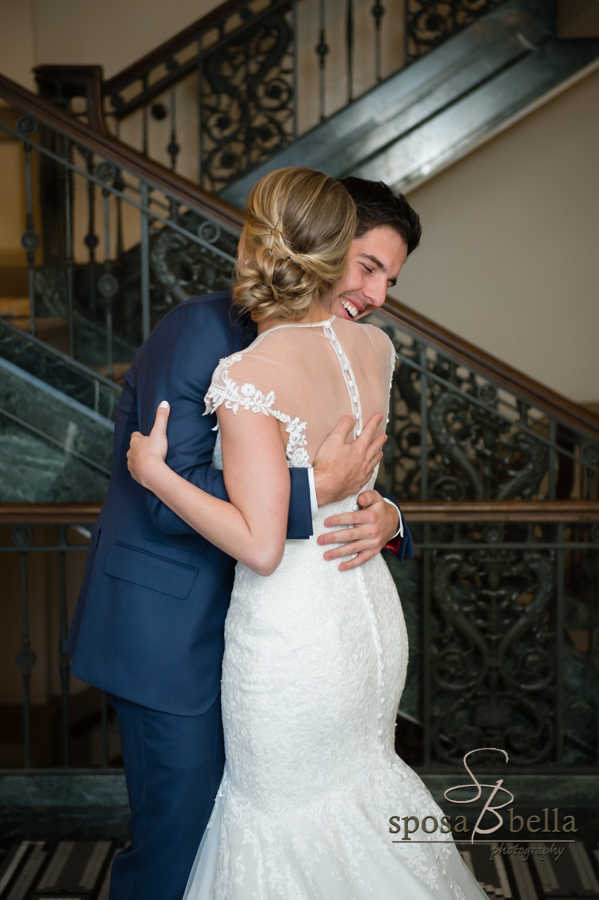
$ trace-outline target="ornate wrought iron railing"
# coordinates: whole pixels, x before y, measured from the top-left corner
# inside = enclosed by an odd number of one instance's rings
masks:
[[[176,302],[229,284],[241,221],[240,212],[120,144],[113,137],[84,123],[0,75],[0,97],[20,113],[12,127],[3,120],[0,129],[23,146],[26,195],[26,229],[21,240],[28,261],[31,334],[40,336],[49,319],[62,319],[68,331],[68,353],[115,379],[130,363],[137,348],[155,323]]]
[[[400,592],[409,635],[410,658],[407,682],[400,708],[420,726],[418,748],[409,761],[427,771],[446,771],[462,764],[464,753],[479,747],[498,747],[508,751],[511,771],[596,771],[599,764],[599,661],[597,638],[599,603],[599,503],[554,501],[462,502],[403,504],[415,538],[416,559],[407,565],[388,560]],[[492,755],[484,763],[491,772],[498,764]]]
[[[219,191],[393,74],[418,59],[481,16],[497,7],[503,0],[405,0],[387,9],[381,1],[346,0],[342,6],[322,0],[229,0],[100,86],[97,67],[40,67],[36,71],[42,95],[68,108],[74,96],[87,96],[90,122],[105,119],[116,135],[166,166],[183,172],[208,190]],[[98,108],[100,92],[105,101],[103,110]]]
[[[411,645],[408,676],[400,707],[401,722],[408,722],[419,735],[420,745],[407,761],[424,771],[448,771],[461,766],[464,752],[481,746],[503,747],[509,754],[511,772],[597,772],[599,765],[599,700],[597,635],[599,623],[599,503],[590,501],[497,501],[423,502],[406,501],[401,504],[415,536],[416,559],[399,564],[390,556],[386,557],[400,592]],[[5,620],[3,639],[21,674],[21,700],[0,708],[0,716],[21,723],[11,736],[5,726],[0,737],[0,764],[32,770],[75,769],[115,770],[120,763],[118,738],[110,706],[101,692],[71,685],[68,657],[61,650],[81,580],[91,525],[99,513],[100,504],[0,504],[0,559],[3,572]],[[52,726],[40,731],[40,694],[46,692],[45,718]],[[39,576],[43,560],[52,577],[44,583]],[[487,768],[492,771],[497,759],[489,758]]]
[[[80,685],[74,691],[70,676],[70,660],[62,649],[80,585],[92,528],[101,504],[0,504],[0,563],[3,586],[3,649],[12,648],[21,679],[21,701],[14,685],[12,702],[0,704],[0,766],[28,769],[113,769],[119,765],[120,747],[113,714],[104,692]],[[10,696],[9,686],[4,684],[3,695]]]
[[[597,499],[599,495],[599,418],[451,334],[396,301],[389,300],[383,309],[370,317],[371,322],[385,329],[395,344],[399,364],[394,379],[388,441],[385,448],[385,480],[398,497],[426,500]]]
[[[115,376],[115,347],[135,349],[158,319],[175,304],[229,283],[242,216],[235,209],[73,117],[0,76],[0,96],[24,113],[13,128],[0,126],[22,144],[28,188],[27,228],[22,240],[28,253],[32,332],[41,312],[68,318],[71,354],[75,353],[79,317],[94,326],[102,338],[108,375]],[[599,427],[598,418],[391,299],[372,319],[392,335],[401,365],[396,373],[385,478],[398,496],[408,499],[597,499],[599,467]],[[35,171],[39,171],[40,220],[34,221]],[[43,195],[51,174],[54,194]]]

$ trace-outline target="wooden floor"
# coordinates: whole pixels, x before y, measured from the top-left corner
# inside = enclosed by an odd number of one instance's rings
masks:
[[[553,898],[599,898],[599,848],[579,842],[557,845],[564,849],[559,857],[529,853],[536,848],[549,848],[550,844],[498,842],[493,847],[503,847],[503,852],[491,859],[492,844],[460,844],[460,853],[492,900],[543,900]],[[107,841],[22,841],[3,847],[0,859],[0,900],[108,900],[110,887],[110,869],[113,858],[123,846],[123,842]],[[397,898],[405,899],[398,884]]]

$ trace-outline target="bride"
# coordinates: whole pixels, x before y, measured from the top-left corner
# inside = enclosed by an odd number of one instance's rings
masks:
[[[443,813],[421,780],[394,752],[394,728],[408,661],[406,625],[394,583],[380,554],[358,568],[342,570],[326,563],[316,540],[329,516],[353,509],[356,497],[318,509],[312,539],[301,541],[285,540],[289,494],[288,467],[309,466],[321,443],[345,411],[355,416],[354,438],[371,415],[387,410],[395,357],[393,345],[380,329],[337,318],[330,313],[334,285],[342,276],[356,225],[355,205],[344,187],[332,178],[305,168],[275,170],[256,184],[249,196],[233,298],[258,323],[258,337],[246,350],[220,361],[206,397],[206,412],[217,411],[219,435],[213,464],[223,468],[230,504],[203,492],[166,466],[168,402],[162,404],[151,436],[133,435],[128,459],[131,474],[202,535],[239,561],[226,625],[222,685],[226,764],[221,785],[187,885],[185,900],[360,900],[367,897],[379,900],[484,900],[486,895],[462,860],[449,834],[440,831]],[[440,827],[431,835],[419,829],[408,842],[389,830],[390,816],[434,817]]]

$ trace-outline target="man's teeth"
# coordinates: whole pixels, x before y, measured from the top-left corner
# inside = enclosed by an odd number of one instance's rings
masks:
[[[349,313],[353,317],[358,316],[358,309],[347,299],[342,300],[342,305]]]

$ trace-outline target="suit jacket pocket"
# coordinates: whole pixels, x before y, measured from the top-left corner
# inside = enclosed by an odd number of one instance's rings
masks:
[[[194,536],[177,536],[177,540],[169,543],[165,540],[156,539],[152,533],[143,531],[142,535],[144,539],[144,551],[181,563],[193,565],[193,556],[198,556],[204,553],[207,547],[207,542],[200,535]],[[191,540],[184,540],[189,537]]]
[[[178,599],[186,599],[189,595],[198,573],[198,568],[188,565],[148,552],[136,547],[117,541],[111,549],[104,565],[104,572],[111,576]]]

